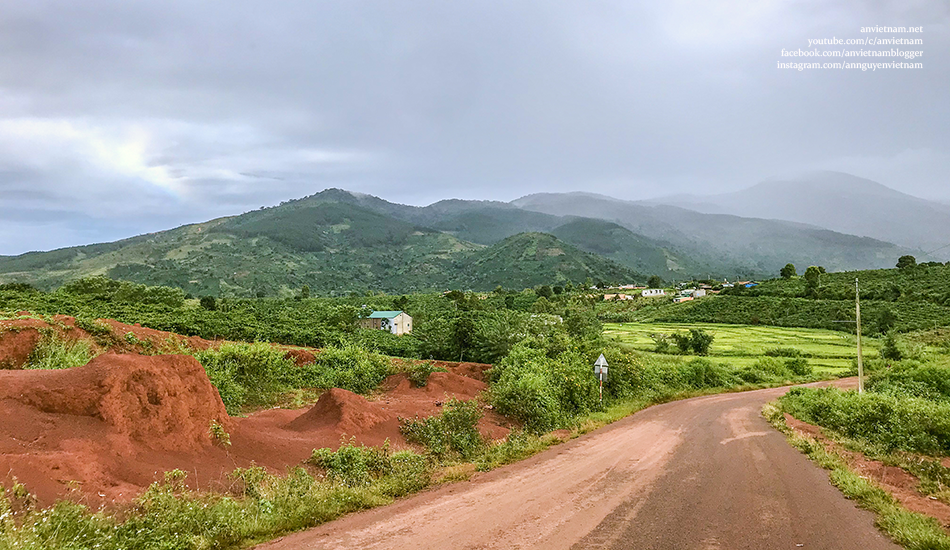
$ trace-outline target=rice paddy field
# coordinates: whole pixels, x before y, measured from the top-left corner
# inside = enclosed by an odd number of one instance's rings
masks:
[[[630,348],[645,352],[654,352],[655,344],[650,335],[685,332],[692,328],[701,329],[714,336],[709,355],[710,360],[739,368],[751,365],[764,356],[766,351],[773,348],[797,348],[806,357],[817,373],[830,375],[841,374],[852,367],[852,362],[856,357],[856,340],[854,335],[831,330],[751,325],[736,325],[701,323],[608,323],[604,325],[606,336]],[[879,344],[877,339],[864,336],[862,340],[864,358],[878,357]]]

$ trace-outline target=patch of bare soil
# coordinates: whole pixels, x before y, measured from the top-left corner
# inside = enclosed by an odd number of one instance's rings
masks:
[[[487,365],[444,363],[451,372],[432,374],[426,387],[413,387],[404,374],[390,377],[383,385],[381,393],[369,399],[338,388],[324,392],[314,406],[296,410],[274,409],[261,411],[244,418],[228,417],[219,395],[199,363],[189,355],[142,355],[115,351],[139,351],[143,345],[120,338],[110,338],[105,353],[84,366],[65,370],[1,370],[0,378],[0,482],[9,486],[15,478],[26,485],[42,507],[66,497],[97,507],[128,502],[170,470],[181,469],[189,474],[187,484],[194,489],[228,491],[232,483],[226,475],[236,468],[257,464],[279,474],[309,458],[314,448],[337,448],[344,442],[379,446],[388,440],[394,449],[411,447],[399,431],[400,419],[437,415],[448,399],[473,400],[487,387],[480,379]],[[39,329],[58,329],[65,337],[89,339],[93,346],[99,345],[69,317],[56,317],[53,324],[34,318],[0,322],[0,359],[22,367],[40,336]],[[150,341],[157,350],[171,339],[189,347],[206,348],[217,343],[105,320],[119,337],[131,331],[139,341]],[[478,429],[489,438],[503,439],[511,429],[507,420],[487,407]],[[292,357],[302,365],[320,351],[297,350]],[[213,437],[212,424],[228,433],[230,446]]]
[[[887,465],[879,461],[868,459],[863,453],[847,450],[823,434],[820,427],[803,422],[786,413],[785,420],[793,430],[819,440],[824,444],[833,448],[846,460],[849,466],[863,477],[872,481],[892,495],[907,509],[935,518],[950,533],[950,505],[918,492],[919,478],[899,467]]]

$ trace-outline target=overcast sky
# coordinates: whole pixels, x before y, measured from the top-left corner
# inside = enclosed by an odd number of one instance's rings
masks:
[[[950,201],[950,4],[945,0],[765,1],[493,1],[435,2],[149,0],[4,0],[0,20],[0,255],[105,241],[249,210],[334,187],[370,193],[398,203],[427,204],[443,198],[512,199],[532,192],[587,190],[627,199],[736,190],[769,178],[817,169],[843,170],[921,197]],[[808,49],[808,38],[856,37],[922,37],[924,54],[922,70],[778,70],[781,49]],[[924,26],[921,35],[861,34],[861,26]]]

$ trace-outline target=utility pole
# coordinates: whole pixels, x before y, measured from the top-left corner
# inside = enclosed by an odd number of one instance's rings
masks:
[[[855,278],[856,302],[856,330],[857,352],[858,380],[858,392],[862,394],[864,390],[863,377],[863,366],[861,342],[861,328],[860,307],[860,303],[858,282],[858,278]]]

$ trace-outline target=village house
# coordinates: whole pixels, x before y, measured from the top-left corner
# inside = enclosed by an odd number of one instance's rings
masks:
[[[402,311],[373,311],[369,316],[360,320],[361,327],[382,330],[387,330],[393,334],[400,335],[411,333],[412,329],[412,317]]]
[[[648,297],[665,296],[665,289],[646,289],[642,291],[642,297]]]

